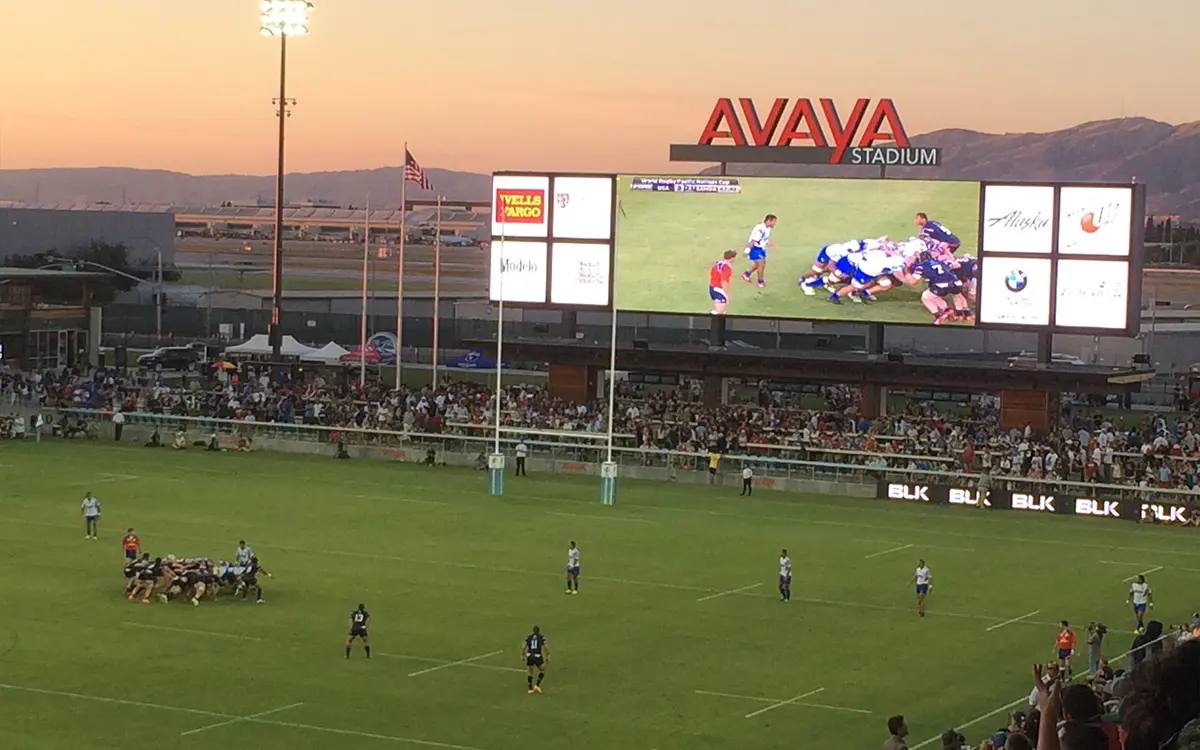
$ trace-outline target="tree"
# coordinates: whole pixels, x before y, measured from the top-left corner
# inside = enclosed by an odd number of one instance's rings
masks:
[[[104,269],[87,265],[93,263],[145,280],[153,279],[154,268],[136,267],[129,263],[127,247],[121,243],[106,243],[93,240],[83,247],[64,252],[53,249],[28,255],[11,255],[4,259],[4,265],[16,268],[32,268],[57,267],[61,270],[78,270],[104,273],[103,277],[89,278],[88,285],[91,305],[103,305],[111,303],[119,292],[125,292],[133,289],[140,283],[133,279],[111,273],[105,273]],[[46,303],[76,305],[80,303],[80,284],[78,280],[50,278],[36,282],[35,295]]]

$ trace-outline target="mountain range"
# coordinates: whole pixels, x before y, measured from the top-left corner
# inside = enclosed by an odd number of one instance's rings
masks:
[[[1146,183],[1148,192],[1148,212],[1155,215],[1178,215],[1187,220],[1200,220],[1200,122],[1175,125],[1144,118],[1122,118],[1085,123],[1050,133],[992,134],[960,129],[947,129],[911,137],[912,145],[941,147],[943,167],[889,168],[889,176],[959,179],[1093,181]],[[114,203],[170,203],[180,206],[215,206],[227,201],[271,201],[274,193],[274,176],[221,175],[199,176],[161,170],[103,167],[14,170],[0,170],[0,200],[44,204]],[[397,205],[402,170],[399,166],[365,170],[288,174],[287,184],[288,201],[325,200],[344,206],[361,205],[368,194],[382,207]],[[457,200],[489,201],[490,175],[429,168],[425,172],[441,194]],[[750,164],[729,166],[730,175],[875,176],[876,170],[849,168]],[[409,184],[407,195],[411,198],[430,198],[434,195]]]

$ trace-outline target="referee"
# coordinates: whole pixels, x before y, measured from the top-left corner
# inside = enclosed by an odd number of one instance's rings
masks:
[[[519,441],[515,448],[516,456],[515,476],[527,476],[526,471],[526,460],[528,448],[523,441]]]
[[[747,496],[752,495],[752,486],[753,474],[752,470],[748,465],[744,465],[742,472],[742,489],[741,496]]]

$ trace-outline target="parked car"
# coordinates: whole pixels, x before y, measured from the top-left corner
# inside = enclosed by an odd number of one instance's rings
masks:
[[[188,347],[163,347],[143,355],[139,356],[137,362],[138,366],[151,369],[174,370],[186,370],[199,363],[202,358],[202,352]]]

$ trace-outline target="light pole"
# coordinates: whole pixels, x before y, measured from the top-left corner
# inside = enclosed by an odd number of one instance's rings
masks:
[[[277,107],[278,127],[278,153],[275,204],[275,224],[273,248],[273,297],[269,335],[274,356],[279,357],[281,341],[280,320],[282,303],[283,219],[284,196],[285,144],[286,119],[290,114],[288,106],[295,103],[286,97],[286,78],[287,38],[291,36],[301,36],[307,33],[308,15],[314,5],[307,0],[261,0],[260,5],[260,33],[265,36],[278,37],[280,41],[280,78],[279,96],[274,101]]]

